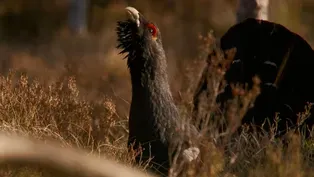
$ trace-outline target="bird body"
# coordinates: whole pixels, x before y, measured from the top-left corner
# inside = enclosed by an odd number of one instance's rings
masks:
[[[152,166],[151,170],[160,174],[167,175],[170,167],[169,159],[175,150],[170,148],[174,144],[184,142],[184,134],[180,131],[181,125],[179,113],[173,100],[168,81],[166,57],[162,44],[161,35],[157,26],[153,23],[147,20],[134,7],[127,7],[126,9],[129,16],[128,20],[118,22],[117,31],[119,45],[118,48],[123,50],[119,53],[127,53],[127,63],[130,72],[132,87],[132,100],[129,115],[129,133],[128,146],[136,149],[141,146],[142,150],[142,155],[136,157],[136,161],[145,161],[152,157]]]
[[[291,127],[296,126],[298,119],[297,114],[304,111],[304,108],[307,102],[314,102],[314,85],[311,83],[313,79],[314,52],[310,45],[301,37],[280,24],[264,20],[259,20],[250,18],[231,27],[222,37],[220,41],[220,46],[223,51],[236,47],[236,53],[232,64],[225,74],[225,78],[228,84],[224,91],[219,97],[218,102],[224,102],[228,99],[232,99],[232,93],[230,85],[233,83],[247,83],[252,87],[252,78],[257,75],[261,80],[261,93],[256,100],[253,108],[249,110],[242,120],[242,123],[250,123],[261,126],[267,117],[274,123],[276,113],[278,112],[281,120],[278,125],[278,133],[287,131],[287,125]],[[309,118],[306,122],[307,125],[313,125],[313,118]]]

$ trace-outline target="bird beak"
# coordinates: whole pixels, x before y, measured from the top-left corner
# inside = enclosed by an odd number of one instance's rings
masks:
[[[135,8],[128,6],[130,7],[127,7],[125,8],[127,12],[127,16],[128,15],[130,20],[132,20],[135,24],[136,22],[138,28],[140,25],[140,16],[138,10],[135,9]]]

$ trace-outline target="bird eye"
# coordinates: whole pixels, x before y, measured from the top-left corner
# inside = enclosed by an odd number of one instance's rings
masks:
[[[147,25],[149,31],[152,35],[154,37],[158,36],[157,35],[157,30],[155,25],[151,23]]]

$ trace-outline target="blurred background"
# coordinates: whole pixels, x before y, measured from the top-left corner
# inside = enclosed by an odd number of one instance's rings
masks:
[[[127,68],[124,61],[115,48],[116,44],[115,28],[117,20],[122,20],[125,16],[124,7],[131,6],[136,8],[149,19],[156,23],[161,30],[164,47],[168,58],[168,71],[173,92],[176,99],[180,99],[181,93],[188,92],[195,81],[201,66],[199,62],[199,35],[205,35],[211,30],[218,38],[224,34],[228,28],[235,24],[236,0],[157,0],[30,0],[0,0],[0,72],[5,75],[10,69],[14,69],[21,73],[26,73],[31,77],[37,77],[42,83],[49,83],[68,75],[75,75],[82,96],[89,99],[95,99],[104,94],[109,95],[117,104],[118,113],[128,115],[131,87]],[[282,24],[303,37],[313,46],[314,36],[314,0],[270,0],[270,20]]]

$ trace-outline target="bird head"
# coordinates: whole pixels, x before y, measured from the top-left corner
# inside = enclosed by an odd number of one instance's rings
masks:
[[[158,57],[164,57],[164,51],[162,45],[161,36],[160,32],[158,28],[154,23],[149,21],[136,9],[132,7],[127,7],[125,8],[128,18],[123,21],[118,21],[116,30],[118,38],[118,44],[117,48],[122,50],[120,54],[128,53],[125,58],[128,58],[128,66],[130,67],[139,63],[139,62],[144,63],[150,62],[150,65],[154,65],[155,61]]]

